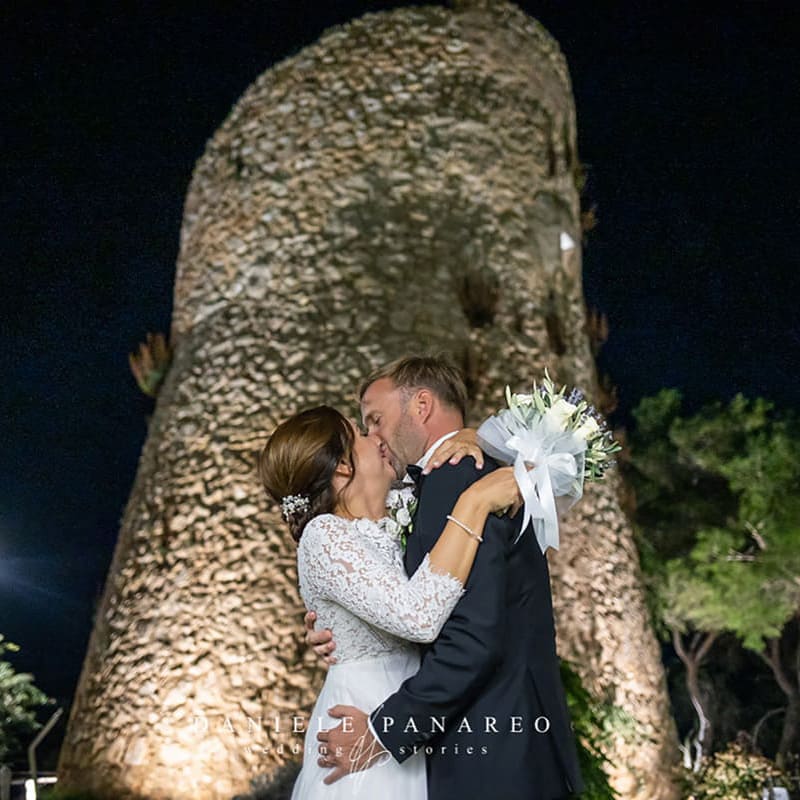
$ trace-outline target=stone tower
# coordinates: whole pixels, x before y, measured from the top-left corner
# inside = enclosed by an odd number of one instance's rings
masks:
[[[581,270],[575,115],[565,57],[541,25],[507,2],[463,3],[452,8],[420,7],[369,15],[327,32],[318,42],[265,72],[243,95],[198,162],[187,197],[175,287],[171,340],[175,357],[157,401],[80,678],[59,765],[60,781],[116,799],[225,800],[247,788],[249,778],[291,760],[303,737],[292,731],[292,715],[308,711],[324,675],[302,643],[302,609],[296,589],[294,544],[255,480],[255,457],[275,423],[303,407],[326,401],[354,411],[353,390],[360,376],[390,358],[424,348],[450,351],[467,372],[475,422],[500,405],[505,382],[522,389],[547,366],[555,380],[596,392],[596,375],[587,337]],[[636,720],[638,740],[613,743],[614,780],[625,798],[664,800],[675,797],[668,775],[675,739],[657,645],[649,626],[632,532],[616,501],[616,475],[588,491],[562,528],[562,548],[551,556],[560,652],[578,664],[589,687],[626,709]]]

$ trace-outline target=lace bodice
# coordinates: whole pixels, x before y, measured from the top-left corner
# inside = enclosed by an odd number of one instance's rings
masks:
[[[368,519],[348,520],[328,513],[312,518],[305,527],[298,548],[298,571],[300,592],[306,607],[317,612],[317,628],[330,628],[334,633],[337,663],[381,655],[411,648],[410,642],[433,642],[464,591],[461,583],[457,578],[432,571],[428,554],[410,579],[405,572],[399,539],[387,530],[383,521],[377,522]]]

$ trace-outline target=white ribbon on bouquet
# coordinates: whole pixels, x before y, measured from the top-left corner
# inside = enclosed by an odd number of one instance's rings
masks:
[[[514,474],[524,502],[524,515],[518,540],[532,519],[536,537],[543,554],[549,547],[559,549],[558,515],[570,509],[582,497],[586,440],[572,431],[564,431],[557,421],[545,414],[526,424],[519,419],[509,408],[485,421],[477,431],[478,443],[485,452],[500,462],[514,466]]]

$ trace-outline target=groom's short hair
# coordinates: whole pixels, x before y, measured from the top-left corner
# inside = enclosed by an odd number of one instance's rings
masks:
[[[412,392],[425,387],[433,392],[443,403],[458,410],[465,419],[467,415],[467,390],[462,372],[445,356],[412,355],[399,358],[374,371],[365,378],[360,385],[358,393],[359,401],[363,400],[364,395],[370,385],[383,378],[390,378],[397,387]]]

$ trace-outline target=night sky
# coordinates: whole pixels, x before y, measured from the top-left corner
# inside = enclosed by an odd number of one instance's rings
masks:
[[[144,437],[153,402],[138,391],[126,358],[150,330],[168,333],[183,201],[194,164],[238,97],[269,66],[315,40],[324,29],[369,11],[408,3],[261,2],[110,4],[102,12],[77,4],[19,4],[3,11],[0,214],[3,267],[0,414],[0,631],[24,649],[10,659],[20,669],[34,672],[40,687],[66,706],[73,692]],[[587,302],[608,315],[611,334],[599,360],[619,388],[620,406],[612,421],[623,424],[640,398],[671,385],[683,391],[688,412],[713,399],[729,400],[736,392],[767,397],[779,407],[800,407],[800,326],[796,312],[800,291],[795,240],[798,218],[799,26],[791,3],[594,3],[567,1],[519,3],[558,39],[570,66],[577,108],[580,158],[589,167],[588,203],[596,203],[599,226],[590,234],[583,258]]]

